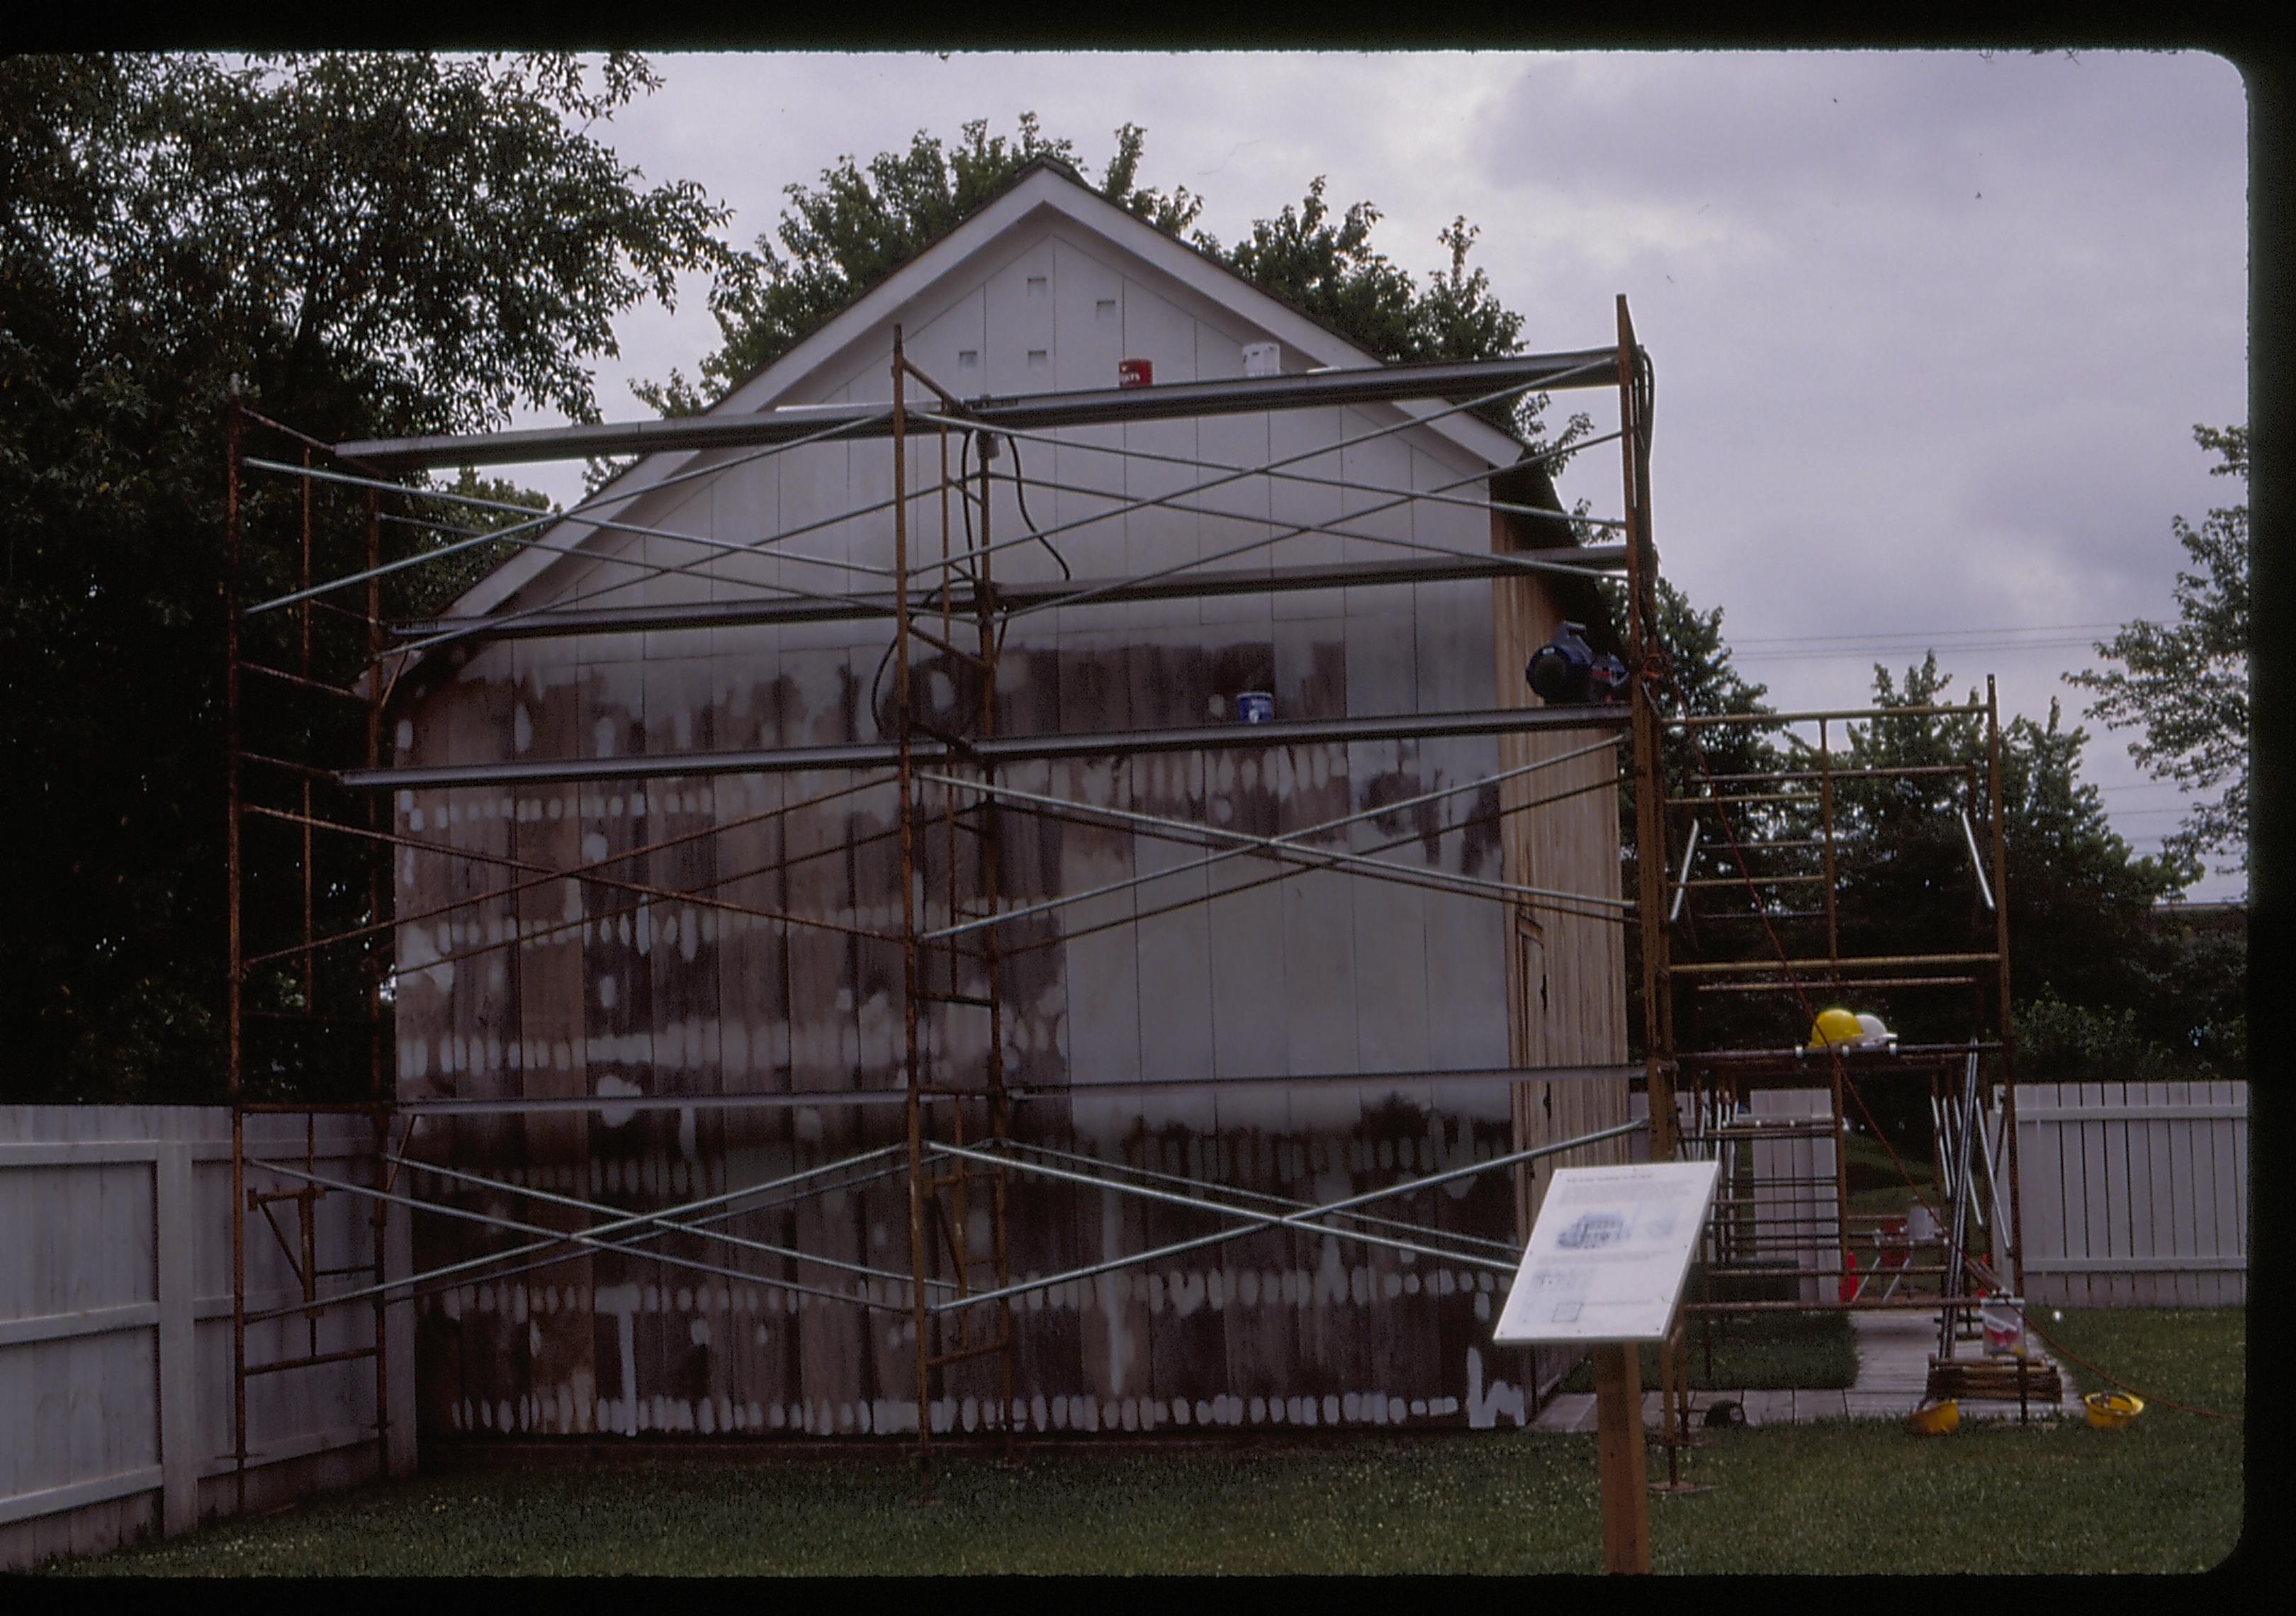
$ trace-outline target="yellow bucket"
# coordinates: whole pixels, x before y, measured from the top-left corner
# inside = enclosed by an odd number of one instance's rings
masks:
[[[1915,1433],[1932,1435],[1951,1433],[1957,1429],[1960,1420],[1957,1399],[1948,1399],[1939,1403],[1927,1405],[1916,1409],[1909,1417],[1909,1426]]]
[[[2084,1399],[2087,1422],[2092,1427],[2101,1430],[2120,1430],[2131,1425],[2145,1407],[2142,1399],[2131,1394],[2099,1391],[2087,1394]]]

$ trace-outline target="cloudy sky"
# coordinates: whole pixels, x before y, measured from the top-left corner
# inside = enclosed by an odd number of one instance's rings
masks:
[[[2238,71],[2212,55],[2014,53],[656,54],[666,87],[617,119],[606,137],[650,179],[693,178],[737,210],[732,231],[743,243],[776,224],[787,184],[980,118],[1008,135],[1029,110],[1096,176],[1127,120],[1148,131],[1140,182],[1204,196],[1201,226],[1231,242],[1325,175],[1332,203],[1375,202],[1382,250],[1414,272],[1445,261],[1436,234],[1456,214],[1481,227],[1475,256],[1536,350],[1611,341],[1614,295],[1625,291],[1656,369],[1653,513],[1664,567],[1700,605],[1719,605],[1743,670],[1785,708],[1864,702],[1876,659],[1901,670],[1931,644],[1961,679],[1998,675],[2005,710],[2044,716],[2054,694],[2078,721],[2080,693],[2059,682],[2117,622],[2174,614],[2171,521],[2243,496],[2192,441],[2192,426],[2247,420],[2247,104]],[[718,338],[697,283],[673,316],[649,307],[625,319],[622,359],[601,366],[601,399],[611,419],[644,414],[625,382],[694,365]],[[2086,768],[2127,839],[2149,851],[2178,819],[2174,787],[2144,780],[2117,736],[2094,725]],[[1616,513],[1616,459],[1598,451],[1565,476],[1563,492]],[[524,474],[564,499],[578,493],[578,468]],[[2194,896],[2236,895],[2239,879],[2211,877]]]

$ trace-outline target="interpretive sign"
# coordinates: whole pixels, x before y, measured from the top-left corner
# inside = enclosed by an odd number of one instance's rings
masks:
[[[1669,1333],[1718,1178],[1718,1162],[1707,1161],[1559,1169],[1555,1172],[1493,1335],[1496,1345],[1658,1342]]]

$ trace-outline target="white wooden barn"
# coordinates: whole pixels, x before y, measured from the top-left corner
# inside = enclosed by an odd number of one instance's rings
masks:
[[[428,1121],[417,1152],[617,1207],[679,1203],[895,1136],[898,1106],[712,1107],[713,1097],[900,1088],[903,1002],[897,946],[660,895],[681,891],[882,933],[898,924],[892,790],[849,771],[678,773],[671,757],[878,741],[890,629],[883,619],[696,625],[531,637],[476,635],[440,647],[401,680],[392,711],[399,767],[664,757],[657,775],[398,792],[399,833],[549,868],[674,841],[614,867],[655,896],[564,880],[444,914],[500,871],[408,849],[398,860],[399,1100],[613,1096],[703,1102]],[[1012,789],[1272,836],[1342,820],[1308,846],[1589,899],[1559,906],[1431,880],[1419,886],[1234,857],[1106,824],[1009,813],[1001,829],[1005,906],[1114,889],[1010,924],[1003,991],[1009,1081],[1061,1094],[1020,1107],[1015,1129],[1083,1153],[1312,1202],[1626,1120],[1622,1078],[1429,1082],[1425,1075],[1619,1063],[1626,1052],[1614,758],[1573,730],[1071,759],[1004,767]],[[1512,1424],[1527,1417],[1529,1358],[1488,1347],[1492,1277],[1300,1235],[1268,1234],[1034,1294],[1021,1312],[1021,1402],[1044,1430],[1359,1423]],[[999,582],[1111,579],[1193,565],[1228,573],[1512,552],[1554,530],[1489,509],[1490,477],[1524,455],[1509,435],[1439,404],[1396,403],[1125,422],[1008,439],[989,518],[996,552]],[[713,417],[890,400],[894,328],[911,362],[960,398],[1108,389],[1126,360],[1147,360],[1157,385],[1243,375],[1248,349],[1274,347],[1283,373],[1374,365],[1373,357],[1040,160],[962,225],[716,406]],[[605,1253],[422,1302],[419,1355],[425,1440],[493,1433],[893,1431],[915,1426],[904,1315],[693,1278]],[[1243,693],[1270,693],[1279,720],[1530,707],[1521,669],[1578,586],[1529,575],[1065,605],[1011,619],[996,693],[1000,735],[1145,730],[1228,721]],[[751,601],[779,587],[835,595],[886,587],[894,461],[882,436],[783,448],[650,454],[619,477],[611,527],[567,519],[451,607],[463,627],[531,612]],[[1116,1196],[1050,1187],[1015,1193],[1013,1269],[1040,1275],[1191,1225]],[[904,1191],[891,1179],[752,1214],[728,1227],[897,1269],[907,1260]],[[1540,1176],[1496,1174],[1420,1196],[1393,1213],[1510,1240]],[[927,1007],[937,1059],[977,1055],[980,1019]],[[937,482],[944,443],[928,421],[906,439],[911,488]],[[917,662],[919,701],[956,706],[956,663]],[[942,505],[912,508],[912,554],[939,553]],[[976,1388],[952,1369],[947,1420],[970,1423]],[[433,1233],[417,1267],[452,1259],[466,1236]],[[1587,756],[1500,782],[1501,771],[1576,751]],[[980,451],[950,436],[951,471]]]

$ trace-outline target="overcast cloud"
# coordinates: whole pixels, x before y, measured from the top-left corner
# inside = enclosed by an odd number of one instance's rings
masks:
[[[1407,269],[1439,267],[1438,231],[1461,213],[1481,228],[1475,255],[1535,349],[1591,347],[1614,340],[1613,296],[1625,291],[1655,366],[1654,529],[1669,573],[1702,605],[1719,605],[1745,670],[1786,707],[1863,701],[1877,655],[1901,669],[1933,643],[1956,676],[1999,675],[2005,709],[2043,716],[2053,694],[2080,703],[2057,675],[2089,661],[2090,626],[2169,615],[2178,561],[2169,522],[2238,496],[2191,441],[2192,425],[2247,419],[2247,103],[2235,69],[2202,53],[1419,53],[655,56],[667,87],[616,120],[607,137],[651,179],[694,178],[738,210],[733,233],[744,244],[778,221],[783,192],[849,153],[860,160],[982,117],[1007,135],[1029,110],[1096,176],[1126,120],[1148,131],[1141,183],[1204,195],[1203,227],[1231,242],[1326,175],[1334,208],[1370,198],[1385,216],[1374,240]],[[622,360],[600,370],[608,416],[643,414],[626,381],[693,367],[718,339],[696,283],[674,316],[647,308],[625,320]],[[2144,782],[2118,734],[2096,734],[2087,763],[2124,836],[2148,851],[2177,820],[2174,789]],[[1596,452],[1565,475],[1565,493],[1616,511],[1617,462]],[[562,498],[578,492],[578,467],[529,475]],[[2196,896],[2236,894],[2238,879],[2211,878]],[[1837,636],[1882,636],[1844,656]]]

